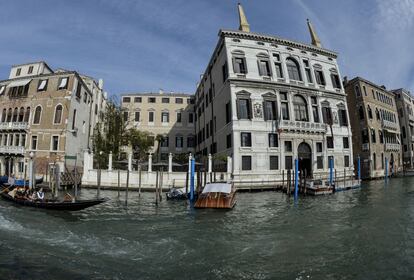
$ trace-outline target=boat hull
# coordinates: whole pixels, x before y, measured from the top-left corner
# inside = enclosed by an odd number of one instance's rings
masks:
[[[236,197],[235,192],[233,192],[229,194],[218,193],[214,193],[202,194],[197,200],[194,206],[196,208],[205,208],[226,209],[231,209],[235,206],[236,202]]]
[[[70,201],[35,201],[23,199],[19,199],[11,197],[11,196],[4,192],[0,194],[3,199],[13,202],[18,205],[31,207],[51,210],[68,211],[76,211],[80,210],[100,204],[109,200],[110,199],[104,198],[93,200],[79,200],[74,202]]]

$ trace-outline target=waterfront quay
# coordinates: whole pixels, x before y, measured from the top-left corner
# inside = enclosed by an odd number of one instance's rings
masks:
[[[174,202],[163,200],[156,207],[152,193],[142,193],[140,199],[137,192],[130,192],[128,207],[123,203],[123,195],[119,200],[115,191],[102,191],[100,195],[112,198],[109,202],[80,212],[60,213],[17,207],[5,201],[0,200],[0,274],[2,279],[233,279],[411,279],[414,272],[413,210],[414,200],[414,177],[390,179],[387,184],[382,180],[363,182],[361,189],[338,193],[323,197],[300,196],[296,203],[293,198],[279,192],[239,193],[237,206],[231,211],[195,210],[185,201]],[[79,195],[83,198],[95,197],[97,191],[82,189]]]

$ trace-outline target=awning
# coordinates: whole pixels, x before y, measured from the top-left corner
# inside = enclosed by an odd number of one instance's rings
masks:
[[[27,85],[32,79],[22,79],[24,80],[12,81],[9,85],[8,83],[8,88],[23,86]]]
[[[207,185],[205,186],[202,193],[215,193],[213,192],[227,193],[227,194],[231,193],[231,188],[232,188],[231,184],[225,183],[213,183],[209,184],[205,184]]]

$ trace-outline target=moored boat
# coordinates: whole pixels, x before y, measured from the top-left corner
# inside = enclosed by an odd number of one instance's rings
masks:
[[[52,210],[71,211],[76,211],[100,204],[109,200],[108,198],[104,198],[89,200],[59,200],[55,199],[33,200],[26,197],[20,198],[14,197],[10,195],[6,188],[0,192],[1,197],[6,200],[13,202],[19,205],[32,207]]]
[[[196,208],[210,208],[227,209],[231,209],[235,206],[236,202],[236,193],[233,185],[228,183],[209,183],[205,185],[205,186],[202,192],[199,196],[194,206]]]

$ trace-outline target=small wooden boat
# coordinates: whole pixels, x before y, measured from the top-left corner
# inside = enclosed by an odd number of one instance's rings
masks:
[[[73,200],[66,201],[46,199],[42,200],[33,200],[26,198],[15,198],[9,195],[8,192],[3,189],[0,194],[3,199],[13,202],[19,205],[32,207],[52,210],[71,211],[76,211],[100,204],[109,200],[108,198],[104,198],[91,200],[79,200],[71,201]]]
[[[236,202],[236,193],[234,188],[232,184],[226,183],[209,183],[205,185],[205,186],[202,192],[199,196],[194,206],[196,208],[210,208],[227,209],[231,209],[235,206]]]
[[[171,188],[166,194],[166,195],[167,200],[185,200],[187,199],[187,195],[185,192],[185,188]]]

